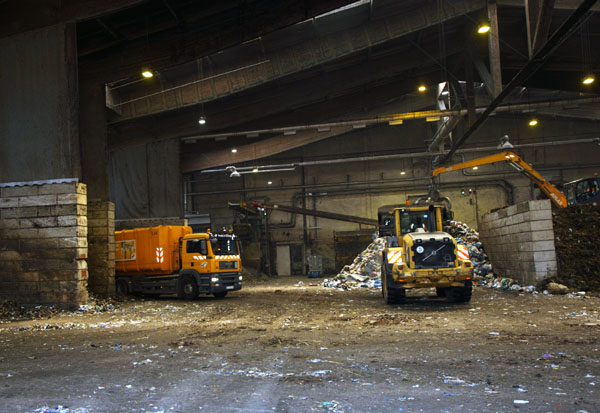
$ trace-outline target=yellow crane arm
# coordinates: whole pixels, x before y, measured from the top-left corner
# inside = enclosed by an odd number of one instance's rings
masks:
[[[435,177],[441,174],[476,166],[504,161],[508,163],[520,172],[527,176],[530,179],[543,191],[556,206],[563,208],[567,206],[567,202],[565,196],[554,186],[544,178],[520,157],[511,152],[504,152],[464,162],[446,167],[441,167],[434,170],[431,176]]]

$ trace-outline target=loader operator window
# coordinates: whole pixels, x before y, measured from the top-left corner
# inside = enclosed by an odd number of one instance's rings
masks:
[[[186,248],[186,252],[189,253],[198,253],[204,255],[208,255],[208,252],[206,240],[188,240],[187,243]]]
[[[599,193],[598,182],[596,179],[587,179],[581,181],[577,183],[576,190],[576,194],[577,202],[584,202],[590,199]]]
[[[427,210],[422,212],[406,212],[402,213],[400,218],[401,234],[403,235],[407,233],[417,232],[418,229],[421,228],[427,231],[427,227],[428,219],[429,214]]]

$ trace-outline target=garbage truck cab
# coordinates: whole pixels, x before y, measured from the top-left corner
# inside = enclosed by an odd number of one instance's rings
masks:
[[[238,240],[234,234],[192,233],[192,228],[185,226],[160,226],[119,231],[115,232],[116,250],[116,287],[119,294],[138,293],[148,295],[175,294],[189,300],[196,298],[199,294],[212,294],[216,297],[224,297],[228,292],[240,290],[242,286],[241,263]]]

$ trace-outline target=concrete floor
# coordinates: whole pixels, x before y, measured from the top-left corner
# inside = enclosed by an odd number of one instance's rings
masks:
[[[599,298],[533,295],[476,288],[471,304],[452,305],[438,298],[412,297],[404,306],[386,306],[378,291],[361,290],[342,292],[308,284],[315,281],[304,278],[281,278],[268,283],[251,285],[220,300],[205,296],[191,303],[170,298],[127,301],[113,311],[94,314],[59,314],[49,319],[0,323],[0,412],[32,412],[44,407],[62,405],[70,412],[237,412],[345,411],[350,412],[480,412],[485,411],[600,412]]]

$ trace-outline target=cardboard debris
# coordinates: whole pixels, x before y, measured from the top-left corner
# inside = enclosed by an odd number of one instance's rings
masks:
[[[381,285],[380,277],[381,271],[381,253],[385,247],[385,238],[376,238],[367,248],[356,257],[351,265],[346,265],[335,278],[323,280],[322,285],[326,287],[344,290],[356,288],[379,288]]]

